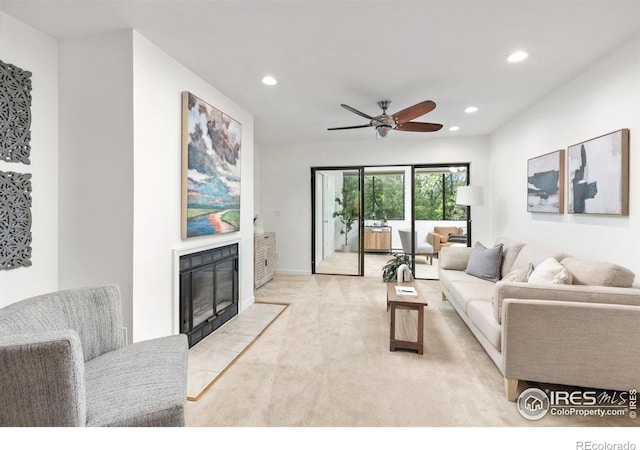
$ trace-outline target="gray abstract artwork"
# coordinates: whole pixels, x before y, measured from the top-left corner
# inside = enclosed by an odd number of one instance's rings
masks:
[[[32,239],[31,232],[31,174],[24,174],[12,172],[0,172],[0,269],[4,270],[11,269],[21,266],[31,266],[31,243]]]
[[[533,158],[528,160],[528,184],[527,207],[527,212],[539,212],[562,213],[564,209],[564,150],[559,150],[548,154]]]
[[[568,147],[569,203],[569,213],[580,214],[589,214],[628,215],[629,195],[629,129],[623,129]]]
[[[31,134],[30,130],[31,120],[31,72],[25,71],[13,65],[0,61],[0,159],[4,161],[29,164]]]

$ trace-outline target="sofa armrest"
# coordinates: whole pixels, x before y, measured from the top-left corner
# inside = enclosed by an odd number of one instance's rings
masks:
[[[541,300],[504,299],[502,350],[505,378],[568,385],[621,390],[636,389],[640,384],[640,352],[634,351],[640,339],[640,307],[628,305]]]
[[[452,247],[446,246],[441,248],[439,258],[439,269],[458,270],[462,271],[466,269],[471,254],[472,248],[470,247]]]
[[[86,391],[84,373],[84,362],[80,340],[76,332],[72,330],[63,330],[32,334],[4,336],[0,338],[0,426],[29,426],[46,427],[69,426],[86,426]]]
[[[535,284],[519,282],[512,282],[498,281],[495,286],[493,300],[493,309],[494,317],[498,323],[502,323],[502,310],[504,299],[508,298],[521,299],[541,299],[555,301],[568,301],[573,302],[630,305],[640,306],[640,289],[630,288],[621,288],[601,286],[547,284]]]

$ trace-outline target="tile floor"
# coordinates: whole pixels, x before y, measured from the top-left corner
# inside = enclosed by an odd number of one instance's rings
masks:
[[[256,303],[228,322],[191,348],[188,353],[188,367],[187,394],[188,400],[196,401],[236,359],[250,346],[287,306],[286,304]]]

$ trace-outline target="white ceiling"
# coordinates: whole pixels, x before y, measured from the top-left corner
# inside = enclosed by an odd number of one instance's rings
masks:
[[[56,37],[63,38],[132,27],[254,115],[256,143],[278,145],[301,142],[375,140],[372,128],[327,132],[328,127],[366,124],[366,120],[339,107],[342,102],[371,115],[379,114],[377,100],[392,99],[389,114],[426,99],[437,103],[436,110],[416,120],[442,123],[446,126],[437,133],[392,132],[387,139],[427,139],[434,136],[485,135],[492,131],[597,60],[640,30],[640,1],[358,1],[152,1],[22,1],[0,0],[1,10]],[[515,49],[524,49],[531,55],[525,62],[515,65],[506,63],[506,56]],[[268,72],[279,79],[278,86],[265,87],[260,80]],[[480,108],[473,116],[462,111],[471,104]],[[447,130],[452,125],[461,126],[458,132]]]

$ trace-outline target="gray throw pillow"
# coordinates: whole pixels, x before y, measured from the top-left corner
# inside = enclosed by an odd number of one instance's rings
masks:
[[[470,275],[495,282],[499,281],[501,272],[502,254],[503,243],[499,244],[491,248],[487,248],[479,242],[476,242],[472,250],[465,272]]]

